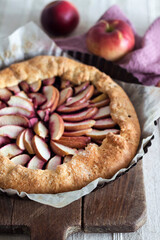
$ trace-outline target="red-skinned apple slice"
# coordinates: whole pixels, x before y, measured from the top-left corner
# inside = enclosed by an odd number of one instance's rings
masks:
[[[68,107],[64,105],[59,106],[57,109],[58,112],[65,113],[69,113],[74,112],[80,110],[89,106],[89,104],[90,103],[86,102],[79,105],[75,106],[68,106]]]
[[[36,169],[34,170],[38,169],[42,169],[44,165],[45,162],[36,156],[35,156],[28,162],[27,167],[27,168],[32,169]]]
[[[7,87],[7,89],[11,91],[15,94],[16,94],[21,91],[20,90],[20,89],[18,85],[14,85],[16,86]]]
[[[26,117],[19,115],[2,115],[4,116],[0,116],[0,127],[2,126],[9,125],[13,125],[27,127],[29,126],[29,121]]]
[[[63,134],[64,130],[64,124],[63,120],[60,115],[56,114],[58,113],[53,113],[50,117],[49,122],[49,126],[50,136],[52,140],[56,140],[60,139]]]
[[[45,122],[49,120],[49,113],[50,113],[48,109],[44,110],[38,110],[37,113],[41,120],[45,121]]]
[[[67,163],[71,161],[72,157],[73,156],[68,155],[64,157],[63,162],[63,163]]]
[[[15,96],[11,96],[10,100],[8,101],[8,105],[12,107],[19,107],[24,108],[29,111],[34,112],[34,110],[33,103],[27,99],[23,98],[24,97]]]
[[[19,84],[21,88],[25,93],[29,93],[30,89],[29,88],[29,84],[25,81],[20,82]]]
[[[92,129],[92,131],[86,134],[88,136],[92,138],[92,139],[99,140],[103,140],[105,138],[107,134],[111,132],[115,134],[118,134],[119,132],[119,130],[117,129],[110,129],[100,130],[102,131],[98,130]]]
[[[67,99],[73,95],[73,89],[71,87],[67,87],[69,88],[63,89],[60,93],[60,95],[59,99],[58,106],[62,105]]]
[[[57,166],[61,164],[62,161],[60,156],[57,155],[55,156],[49,160],[47,164],[46,165],[46,169],[51,170],[56,170]]]
[[[48,134],[48,130],[44,124],[40,121],[38,121],[34,126],[34,131],[39,137],[46,138]]]
[[[113,118],[108,118],[104,119],[101,119],[96,121],[94,127],[94,128],[99,129],[113,128],[116,124],[112,119]]]
[[[19,133],[24,130],[24,128],[19,126],[11,125],[8,125],[0,127],[0,136],[10,137],[8,138],[12,139],[16,139]]]
[[[89,137],[84,136],[81,136],[77,137],[62,137],[58,140],[56,140],[54,141],[65,146],[67,146],[71,148],[79,148],[77,149],[85,148],[87,145],[88,144],[91,142],[91,138]]]
[[[77,94],[81,92],[86,89],[89,85],[89,82],[85,82],[83,83],[79,86],[75,87],[74,90],[75,94]]]
[[[97,120],[100,119],[104,118],[105,117],[109,117],[110,115],[110,107],[108,106],[104,106],[106,107],[99,108],[98,112],[94,115],[93,119]]]
[[[53,85],[55,81],[55,77],[51,77],[53,78],[44,79],[42,82],[42,83],[44,86]]]
[[[34,127],[34,126],[39,120],[39,119],[35,117],[36,118],[31,118],[29,121],[29,126],[30,128]]]
[[[61,115],[61,116],[63,119],[64,120],[74,122],[76,122],[84,120],[91,118],[97,113],[98,109],[96,108],[90,108],[88,109],[78,113],[65,115]]]
[[[27,99],[28,100],[32,101],[27,95],[24,91],[21,91],[17,93],[16,96],[22,97]]]
[[[99,102],[89,104],[88,108],[89,107],[97,107],[98,108],[103,107],[109,105],[109,101],[110,102],[109,98],[106,99]]]
[[[1,148],[0,149],[0,155],[3,155],[5,157],[11,158],[20,154],[22,154],[23,151],[19,149],[15,143],[10,143],[12,144],[8,144],[4,146]]]
[[[40,90],[42,82],[40,81],[42,80],[37,80],[39,81],[34,82],[30,84],[29,83],[29,88],[31,92],[38,92]]]
[[[64,126],[65,130],[70,131],[74,131],[86,129],[92,127],[95,123],[95,121],[93,120],[84,120],[86,121],[78,122],[72,122],[74,123],[70,122],[64,122]]]
[[[24,130],[18,134],[16,141],[17,146],[22,150],[25,150],[24,139],[25,130]]]
[[[50,108],[50,112],[52,113],[57,107],[59,99],[59,91],[56,89],[55,88],[56,94],[56,95],[53,103],[51,107]]]
[[[32,140],[34,136],[34,135],[31,129],[26,129],[24,135],[24,144],[25,148],[28,152],[30,154],[35,154],[32,144]]]
[[[0,109],[5,108],[7,106],[4,102],[0,101]]]
[[[41,107],[42,110],[48,108],[52,106],[55,100],[56,96],[56,88],[52,86],[44,86],[42,90],[43,93],[47,100],[46,103],[44,103]]]
[[[20,165],[24,166],[26,164],[28,164],[26,163],[30,160],[30,156],[26,154],[21,154],[17,156],[16,156],[11,159],[11,161],[17,165],[19,164]]]
[[[68,136],[72,137],[75,136],[73,137],[85,135],[91,132],[92,130],[92,128],[87,128],[89,129],[85,129],[77,131],[73,131],[67,132],[67,131],[63,133],[63,136]]]
[[[75,106],[85,102],[91,98],[93,94],[94,90],[94,86],[93,85],[89,85],[91,86],[88,86],[85,90],[81,92],[77,95],[73,97],[68,98],[66,104],[66,106],[74,105]]]
[[[0,116],[5,115],[16,115],[16,114],[24,116],[30,118],[34,116],[35,115],[34,112],[32,112],[20,107],[6,107],[2,109],[0,109]]]
[[[108,98],[106,94],[101,94],[95,98],[89,101],[92,103],[96,103],[104,100]]]
[[[44,161],[46,162],[49,159],[51,154],[49,149],[48,146],[43,139],[35,135],[32,140],[32,145],[36,154],[38,157],[39,158]]]
[[[29,93],[28,95],[33,101],[35,109],[36,108],[46,102],[47,99],[43,94],[39,93]]]
[[[68,147],[53,141],[52,139],[50,142],[50,145],[54,153],[60,156],[64,156],[63,157],[66,155],[73,155],[77,153],[77,150],[72,148],[70,148]]]
[[[4,89],[0,89],[0,100],[4,101],[8,101],[12,95],[12,93],[6,88],[2,88]]]
[[[71,86],[71,82],[68,80],[62,80],[61,83],[60,89],[64,89]]]
[[[10,139],[8,137],[0,136],[0,147],[9,143],[10,143]]]

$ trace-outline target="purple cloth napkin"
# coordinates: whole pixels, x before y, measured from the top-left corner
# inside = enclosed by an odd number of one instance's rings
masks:
[[[139,82],[145,85],[156,85],[160,80],[160,39],[160,18],[154,21],[152,25],[148,29],[143,37],[138,36],[135,31],[131,23],[124,15],[121,11],[118,6],[114,5],[105,12],[103,16],[98,20],[103,19],[109,20],[112,19],[119,19],[124,21],[128,23],[132,28],[135,34],[135,47],[133,51],[129,53],[115,64],[119,65],[124,68],[138,78]],[[89,53],[86,46],[86,32],[85,34],[74,37],[59,39],[55,40],[56,44],[64,50],[81,51],[79,52]]]

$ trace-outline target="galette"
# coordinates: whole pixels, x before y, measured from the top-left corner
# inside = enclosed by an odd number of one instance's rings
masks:
[[[20,192],[35,193],[58,193],[80,189],[97,178],[110,178],[119,170],[128,166],[135,155],[139,144],[140,136],[140,129],[139,122],[134,107],[123,89],[108,76],[95,68],[65,57],[45,56],[38,56],[29,60],[13,64],[9,67],[0,71],[0,188],[5,189],[11,188]]]

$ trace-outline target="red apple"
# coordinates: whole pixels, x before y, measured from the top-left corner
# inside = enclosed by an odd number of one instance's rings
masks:
[[[61,0],[63,1],[55,1],[48,4],[43,10],[41,16],[41,23],[46,32],[50,35],[65,35],[71,33],[79,23],[79,14],[77,10],[74,6],[74,5],[69,2],[65,1]]]
[[[119,20],[101,20],[88,31],[86,39],[86,42],[88,50],[94,54],[102,57],[106,59],[107,60],[113,61],[117,60],[133,49],[135,42],[134,34],[131,28],[126,22]]]

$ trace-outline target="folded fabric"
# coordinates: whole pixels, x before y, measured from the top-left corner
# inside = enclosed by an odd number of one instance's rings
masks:
[[[143,37],[140,37],[136,32],[130,21],[127,19],[118,6],[114,5],[105,12],[103,16],[98,20],[103,19],[107,20],[116,19],[122,20],[128,23],[132,28],[134,32],[135,36],[135,46],[134,50],[126,55],[120,60],[116,64],[124,68],[138,78],[139,82],[145,85],[156,85],[160,80],[160,46],[159,42],[160,36],[160,18],[154,21],[152,25],[147,30]],[[56,44],[64,50],[81,51],[79,52],[89,53],[86,46],[86,32],[85,34],[73,37],[58,39],[55,40]]]

